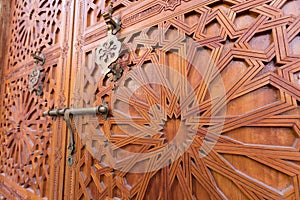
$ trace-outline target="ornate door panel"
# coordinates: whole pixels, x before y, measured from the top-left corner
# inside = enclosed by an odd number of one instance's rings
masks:
[[[103,64],[117,53],[113,43],[106,47],[105,54],[99,54],[99,45],[106,41],[107,31],[102,14],[109,9],[110,2],[102,0],[79,0],[74,2],[63,0],[22,0],[12,2],[11,25],[6,64],[2,69],[0,132],[0,198],[19,199],[222,199],[300,199],[299,184],[300,163],[299,144],[300,52],[299,48],[300,2],[296,0],[255,0],[251,1],[237,0],[201,0],[197,1],[181,0],[142,1],[120,0],[114,1],[114,19],[121,18],[122,27],[116,38],[122,43],[119,57],[106,75]],[[70,167],[65,167],[66,128],[61,118],[53,119],[42,116],[42,111],[69,104],[70,99],[75,106],[89,107],[108,103],[109,116],[88,116],[74,117],[74,127],[77,131],[74,164]],[[36,67],[31,56],[40,47],[47,58],[41,69],[43,92],[29,91],[29,74]]]
[[[0,150],[0,196],[9,199],[38,199],[46,197],[50,199],[61,199],[63,191],[63,186],[65,162],[65,141],[66,129],[64,123],[61,119],[54,120],[42,116],[42,111],[67,104],[68,88],[69,67],[72,32],[72,1],[58,0],[18,0],[11,3],[10,39],[7,43],[8,49],[5,66],[1,66],[3,73],[1,88],[1,97],[0,136],[1,145]],[[29,84],[35,81],[36,76],[28,77],[36,67],[40,69],[40,80],[42,91],[30,90]],[[46,59],[44,66],[39,62],[37,67],[32,56],[30,55],[40,48]]]
[[[299,111],[300,89],[299,81],[300,67],[299,34],[300,22],[300,1],[270,0],[245,1],[241,0],[159,1],[114,1],[115,17],[121,17],[122,29],[117,35],[122,44],[122,50],[115,66],[121,67],[123,71],[121,78],[114,80],[114,72],[104,75],[98,61],[104,57],[99,57],[97,46],[105,40],[107,31],[102,15],[109,2],[96,1],[78,1],[75,27],[74,70],[81,78],[73,78],[73,85],[82,85],[71,90],[76,93],[72,99],[79,99],[82,105],[96,105],[108,102],[110,112],[107,119],[100,117],[84,121],[75,122],[77,133],[75,164],[67,171],[65,197],[69,199],[300,199],[299,186],[300,160],[299,145]],[[108,56],[115,52],[108,47],[106,51]]]

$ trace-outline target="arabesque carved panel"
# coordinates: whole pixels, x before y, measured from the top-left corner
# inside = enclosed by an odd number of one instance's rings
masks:
[[[45,49],[53,46],[58,44],[63,35],[61,30],[62,16],[62,12],[63,0],[55,0],[51,1],[43,0],[23,0],[21,1],[15,1],[13,5],[12,20],[11,24],[9,56],[8,64],[7,68],[10,69],[21,66],[25,59],[30,59],[30,54],[35,52],[37,48]]]
[[[43,98],[37,96],[35,92],[30,92],[28,88],[29,76],[25,72],[24,76],[6,81],[5,84],[4,96],[2,100],[3,109],[0,123],[1,129],[0,133],[1,147],[0,160],[1,158],[0,171],[5,177],[25,188],[30,190],[37,195],[44,197],[49,195],[47,188],[50,183],[50,160],[53,153],[53,134],[53,120],[41,116],[44,109],[54,108],[54,96],[57,92],[56,87],[56,82],[53,78],[56,74],[56,65],[46,67],[45,71],[46,75],[45,79],[45,83],[51,85],[44,92]]]
[[[300,21],[297,9],[300,5],[300,1],[270,0],[244,1],[229,1],[172,1],[176,6],[170,10],[156,9],[152,6],[162,1],[144,1],[135,3],[142,5],[129,7],[123,20],[123,29],[118,36],[123,45],[121,55],[117,62],[123,69],[123,76],[115,82],[108,77],[99,75],[100,66],[96,64],[96,49],[102,29],[94,30],[93,35],[82,30],[77,34],[81,41],[81,51],[76,51],[78,65],[82,74],[83,96],[82,105],[109,103],[110,113],[108,119],[99,118],[99,125],[93,120],[78,125],[77,165],[70,170],[75,181],[71,186],[71,197],[77,199],[103,199],[107,198],[132,199],[300,199],[299,186],[300,162],[299,145],[299,102],[300,98],[299,75],[300,71],[298,42]]]
[[[10,35],[7,45],[7,55],[5,65],[1,66],[1,83],[0,108],[1,112],[0,119],[0,197],[8,199],[38,199],[42,198],[61,199],[63,194],[65,144],[66,140],[66,129],[61,119],[54,120],[43,116],[42,112],[49,109],[66,106],[69,82],[66,78],[69,74],[70,68],[70,56],[72,33],[73,1],[63,0],[55,0],[51,1],[41,0],[21,0],[11,2]],[[37,81],[42,88],[39,94],[30,90],[29,75],[36,68],[41,69],[41,75]],[[37,51],[39,48],[45,57],[45,63],[36,65],[31,54]]]

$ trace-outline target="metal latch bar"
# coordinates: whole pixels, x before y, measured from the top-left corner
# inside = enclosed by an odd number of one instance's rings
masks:
[[[105,104],[105,106],[100,106],[88,108],[69,108],[55,109],[43,112],[43,115],[46,116],[50,116],[55,117],[60,116],[64,116],[66,112],[67,112],[72,115],[83,115],[100,114],[107,114],[108,110],[108,108]]]
[[[70,121],[74,114],[75,115],[91,115],[95,114],[96,115],[100,114],[102,115],[104,119],[106,119],[108,114],[108,107],[109,106],[105,105],[104,106],[100,106],[88,108],[69,108],[55,109],[43,112],[44,117],[45,116],[49,116],[54,117],[63,116],[66,123],[70,131],[70,135],[68,147],[68,155],[69,153],[67,160],[69,166],[73,166],[73,155],[75,151],[75,146],[74,133],[71,125],[71,121]]]

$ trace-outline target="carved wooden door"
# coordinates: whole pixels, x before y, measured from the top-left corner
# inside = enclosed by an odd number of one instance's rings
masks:
[[[114,18],[121,17],[122,29],[117,35],[122,44],[122,49],[115,65],[122,68],[122,76],[118,79],[113,71],[107,74],[101,74],[101,65],[97,64],[97,59],[105,59],[98,53],[97,48],[105,39],[107,32],[102,15],[109,5],[108,1],[92,0],[82,0],[77,2],[73,59],[74,72],[80,74],[81,79],[73,78],[73,84],[80,82],[81,93],[76,87],[71,90],[82,97],[74,95],[74,99],[81,98],[81,105],[99,105],[106,101],[111,109],[107,119],[100,117],[90,121],[76,122],[77,133],[75,164],[67,171],[65,197],[69,199],[300,199],[299,186],[300,160],[299,147],[299,100],[300,96],[299,77],[300,72],[299,55],[300,2],[281,0],[228,0],[222,1],[214,0],[132,1],[114,0]],[[107,59],[114,53],[113,48],[106,47]]]
[[[102,14],[109,8],[110,2],[102,0],[21,0],[12,2],[11,26],[6,65],[2,68],[0,131],[0,198],[19,199],[222,199],[300,199],[299,185],[300,163],[299,145],[300,55],[299,43],[300,13],[300,2],[296,0],[171,0],[150,1],[117,0],[113,2],[114,20],[121,17],[122,27],[116,36],[122,44],[119,56],[109,73],[103,74],[103,66],[97,61],[109,59],[116,52],[113,45],[107,47],[104,54],[99,55],[99,45],[106,41],[107,31]],[[73,105],[87,107],[108,103],[109,116],[74,116],[74,127],[76,134],[74,164],[70,167],[66,165],[66,126],[61,118],[53,119],[42,116],[42,111],[58,107]],[[41,48],[47,59],[42,68],[43,94],[28,90],[29,76],[35,65],[30,54]]]
[[[61,0],[16,0],[11,2],[11,17],[6,9],[6,18],[10,18],[10,35],[7,45],[8,51],[6,57],[6,64],[0,68],[3,73],[3,77],[1,85],[0,146],[0,199],[39,199],[43,198],[56,199],[61,199],[63,194],[63,185],[65,165],[65,143],[66,129],[62,119],[52,119],[41,116],[44,110],[52,109],[56,106],[61,107],[68,103],[69,83],[68,79],[70,71],[69,64],[70,60],[72,32],[72,15],[73,5],[71,1]],[[30,80],[29,76],[36,67],[41,68],[39,89],[30,91]],[[40,48],[46,59],[44,64],[38,63],[37,67],[31,54]],[[1,48],[1,54],[6,51]],[[38,78],[33,76],[30,78]]]

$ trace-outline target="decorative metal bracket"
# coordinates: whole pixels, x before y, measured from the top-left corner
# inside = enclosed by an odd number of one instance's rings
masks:
[[[41,96],[43,92],[43,84],[41,81],[44,77],[46,75],[42,74],[43,68],[39,68],[39,66],[43,66],[45,62],[46,58],[44,54],[43,53],[42,54],[40,49],[36,49],[38,50],[36,52],[31,54],[31,55],[34,59],[34,62],[36,66],[30,74],[29,77],[29,90],[32,91],[30,92],[35,91],[38,96]]]
[[[54,117],[63,116],[66,123],[70,131],[70,135],[69,142],[67,149],[68,149],[68,153],[67,162],[69,166],[73,166],[73,155],[75,151],[75,147],[74,132],[71,125],[71,118],[75,115],[85,115],[100,114],[102,115],[104,119],[106,119],[108,114],[108,105],[106,104],[103,106],[101,106],[89,108],[68,108],[56,109],[43,112],[44,117],[45,116],[49,116]]]
[[[110,5],[109,11],[105,13],[103,13],[103,16],[106,23],[107,24],[107,28],[108,32],[110,32],[115,35],[121,28],[121,20],[120,18],[115,20],[112,18],[113,8],[113,2],[111,2]]]
[[[36,64],[38,64],[42,66],[44,65],[46,59],[45,54],[41,53],[41,49],[40,48],[36,50],[36,52],[31,54],[31,55],[34,59]]]
[[[109,66],[110,71],[111,72],[107,74],[107,75],[112,82],[115,82],[122,76],[123,70],[120,64],[118,63],[114,63]]]

